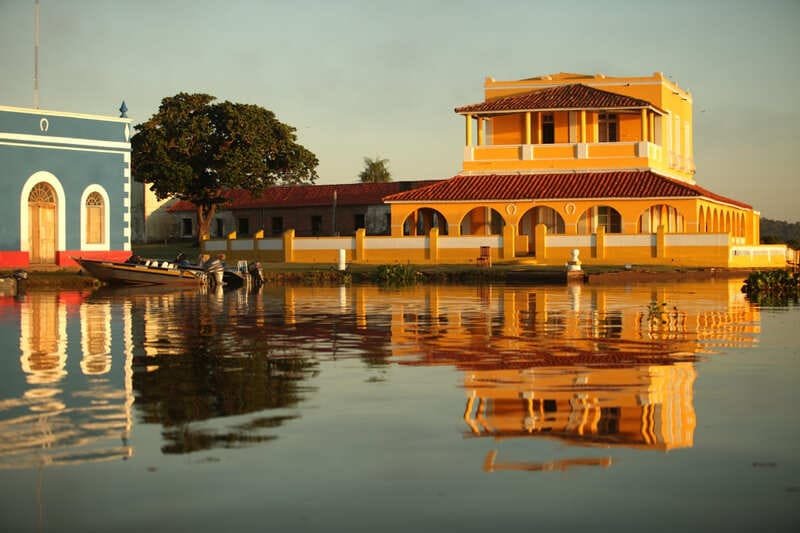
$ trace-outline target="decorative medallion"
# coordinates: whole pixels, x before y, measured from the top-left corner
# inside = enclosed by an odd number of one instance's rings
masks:
[[[573,215],[575,212],[576,208],[575,204],[570,202],[570,203],[565,204],[564,208],[566,213],[569,215]]]
[[[41,131],[46,133],[47,132],[49,127],[49,123],[48,119],[44,118],[41,118],[39,123],[40,129]]]
[[[508,215],[514,215],[517,211],[517,206],[514,204],[508,204],[505,209]]]

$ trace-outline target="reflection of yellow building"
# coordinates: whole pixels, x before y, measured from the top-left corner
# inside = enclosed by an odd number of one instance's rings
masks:
[[[536,368],[525,370],[478,371],[466,374],[465,385],[468,396],[464,417],[472,435],[502,437],[539,435],[557,437],[576,442],[667,449],[692,446],[694,429],[696,425],[692,391],[696,374],[692,363],[679,363],[671,365],[635,366],[616,368],[593,368],[585,366],[571,366]]]
[[[553,287],[506,287],[420,286],[393,292],[370,287],[355,287],[343,295],[338,288],[286,287],[283,297],[288,322],[295,323],[294,311],[326,301],[338,304],[339,313],[352,314],[353,328],[366,332],[386,327],[390,328],[388,353],[402,364],[425,366],[436,365],[457,366],[464,374],[464,386],[467,396],[464,417],[469,435],[502,437],[555,436],[572,442],[630,446],[664,450],[692,446],[696,423],[693,402],[696,358],[721,346],[751,346],[759,330],[759,311],[751,307],[739,291],[740,281],[675,284],[666,289],[643,286],[621,288],[585,286]],[[561,468],[568,465],[536,464],[529,469]]]
[[[130,455],[134,392],[141,420],[163,425],[164,453],[187,453],[221,445],[247,445],[276,438],[272,431],[296,414],[264,415],[274,409],[290,409],[302,402],[310,386],[305,380],[319,370],[317,354],[360,358],[368,365],[447,366],[459,370],[466,398],[462,417],[465,436],[498,438],[552,436],[571,443],[666,450],[692,446],[696,424],[693,400],[695,361],[722,346],[748,347],[757,341],[759,314],[741,295],[738,281],[674,284],[665,288],[572,286],[552,287],[475,286],[418,286],[391,292],[375,287],[267,287],[262,294],[236,293],[223,298],[193,291],[118,297],[34,294],[5,308],[19,312],[22,395],[0,401],[0,467],[112,459]],[[582,457],[535,463],[508,462],[489,454],[485,469],[559,470],[573,466],[610,465],[608,457]],[[80,332],[80,338],[67,341],[67,332]],[[218,422],[230,417],[229,427]]]

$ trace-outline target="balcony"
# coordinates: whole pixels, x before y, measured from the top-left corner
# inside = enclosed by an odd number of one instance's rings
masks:
[[[667,151],[660,145],[645,141],[631,142],[576,143],[465,146],[463,170],[470,171],[566,169],[615,169],[638,168],[663,168],[691,174],[695,168],[692,159]]]

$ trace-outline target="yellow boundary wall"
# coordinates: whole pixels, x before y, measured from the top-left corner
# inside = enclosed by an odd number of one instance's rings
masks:
[[[785,245],[767,245],[751,246],[741,245],[728,233],[666,233],[662,225],[656,233],[626,234],[607,234],[602,226],[592,235],[548,235],[543,224],[535,226],[535,249],[528,253],[526,237],[517,235],[514,226],[505,225],[502,235],[468,236],[440,236],[438,228],[433,228],[424,236],[367,236],[362,228],[353,237],[296,237],[293,229],[276,238],[263,238],[263,231],[250,238],[238,238],[234,232],[225,239],[202,241],[201,253],[213,254],[224,253],[228,262],[241,260],[269,262],[334,264],[338,262],[339,250],[344,250],[347,263],[361,264],[453,264],[476,265],[482,247],[489,247],[493,263],[521,261],[544,265],[564,265],[573,249],[578,249],[582,263],[601,265],[623,265],[627,264],[738,268],[781,268],[787,266],[787,249]]]

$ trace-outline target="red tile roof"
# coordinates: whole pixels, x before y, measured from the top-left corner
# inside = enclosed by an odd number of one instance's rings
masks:
[[[255,196],[243,190],[231,190],[226,193],[228,201],[221,209],[248,209],[327,206],[332,205],[334,190],[337,195],[337,205],[380,205],[384,196],[435,183],[440,180],[425,180],[423,181],[399,181],[384,183],[359,183],[351,184],[317,185],[278,186],[266,188],[260,195]],[[193,211],[197,208],[189,201],[178,201],[169,208],[169,212]]]
[[[536,90],[527,93],[495,98],[480,103],[462,106],[455,109],[455,113],[511,112],[518,111],[564,109],[609,109],[655,107],[647,101],[594,88],[581,84],[571,84]]]
[[[588,172],[529,174],[456,175],[448,180],[384,197],[384,202],[430,202],[553,199],[628,198],[673,198],[702,197],[750,209],[750,205],[713,193],[701,187],[665,177],[649,171],[613,171],[609,172]]]

